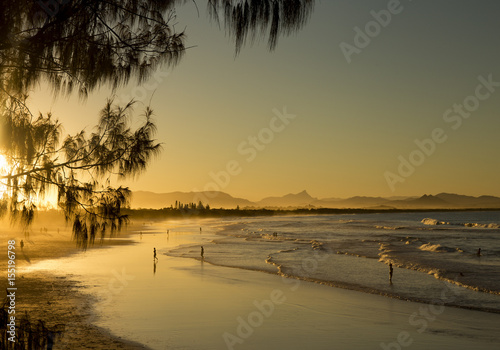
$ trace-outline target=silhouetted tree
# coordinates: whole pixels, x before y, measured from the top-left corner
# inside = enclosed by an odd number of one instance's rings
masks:
[[[226,30],[234,39],[237,54],[249,38],[252,42],[258,36],[268,36],[268,45],[271,50],[275,48],[279,37],[288,35],[302,28],[309,18],[312,12],[314,6],[315,0],[208,0],[208,6],[209,12],[215,20],[219,20],[222,18]]]
[[[110,184],[110,175],[117,175],[120,179],[136,175],[145,169],[151,157],[159,153],[160,145],[152,140],[156,129],[152,119],[152,112],[148,107],[145,112],[143,125],[132,131],[128,125],[132,112],[133,103],[128,104],[124,107],[114,106],[110,100],[101,111],[99,123],[90,134],[83,132],[61,139],[61,124],[50,115],[34,117],[21,100],[10,99],[5,105],[0,116],[2,130],[0,148],[10,150],[4,154],[9,165],[0,178],[1,183],[6,187],[4,205],[10,212],[14,218],[19,217],[27,224],[31,223],[38,202],[52,188],[56,190],[58,206],[63,209],[67,219],[73,223],[73,231],[78,242],[84,247],[89,240],[93,241],[97,233],[103,234],[108,230],[113,231],[119,228],[128,218],[119,211],[128,204],[130,192],[126,187],[113,188]]]
[[[83,95],[105,83],[115,87],[126,84],[131,76],[136,76],[141,83],[161,64],[177,64],[185,50],[185,33],[176,31],[176,15],[175,8],[187,0],[105,0],[85,0],[5,1],[1,0],[0,8],[0,87],[9,94],[25,92],[44,77],[56,91],[70,92],[75,88]],[[207,9],[212,19],[224,26],[227,32],[234,38],[237,53],[248,39],[252,40],[259,36],[267,35],[270,49],[275,47],[279,36],[289,34],[301,28],[309,17],[315,0],[207,0]]]
[[[162,64],[175,65],[185,52],[185,36],[183,31],[177,32],[175,8],[186,0],[91,0],[1,1],[0,6],[0,120],[2,128],[0,153],[5,155],[10,165],[0,176],[0,184],[8,188],[0,203],[0,213],[8,212],[28,223],[32,221],[38,198],[43,197],[51,187],[57,189],[59,206],[73,224],[73,230],[78,241],[84,246],[98,234],[118,228],[127,218],[119,211],[127,202],[129,190],[123,187],[114,188],[110,185],[109,176],[116,173],[119,177],[132,176],[145,169],[151,156],[159,152],[159,146],[152,138],[155,130],[150,109],[145,110],[145,123],[134,132],[129,128],[126,119],[132,110],[132,102],[123,107],[113,106],[110,100],[102,110],[99,124],[89,136],[83,131],[60,142],[62,125],[49,114],[35,117],[25,105],[27,93],[38,83],[47,81],[55,93],[70,93],[75,90],[82,96],[105,84],[115,88],[126,84],[131,77],[136,77],[139,83],[144,81]],[[223,26],[234,39],[237,54],[246,42],[260,36],[267,36],[270,50],[275,47],[279,36],[288,35],[302,27],[312,11],[314,0],[207,0],[207,9],[212,19]],[[189,207],[179,202],[178,209]]]

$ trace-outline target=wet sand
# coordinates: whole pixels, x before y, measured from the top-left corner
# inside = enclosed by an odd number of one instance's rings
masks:
[[[0,223],[0,250],[6,253],[8,241],[14,239],[16,243],[16,309],[16,322],[18,326],[21,318],[27,313],[30,321],[35,324],[41,319],[47,328],[59,332],[55,339],[54,350],[59,349],[148,349],[144,345],[114,336],[105,329],[98,327],[94,324],[93,306],[94,300],[86,293],[82,293],[83,286],[69,276],[57,276],[47,271],[34,272],[27,274],[22,272],[24,268],[31,266],[48,259],[59,259],[82,253],[82,249],[78,248],[69,229],[62,218],[54,216],[49,218],[36,221],[34,225],[27,230],[3,220]],[[126,232],[119,235],[119,240],[106,239],[102,241],[98,240],[89,250],[100,249],[111,246],[131,244]],[[7,253],[0,260],[0,269],[2,277],[7,276]],[[25,246],[21,250],[21,239]]]

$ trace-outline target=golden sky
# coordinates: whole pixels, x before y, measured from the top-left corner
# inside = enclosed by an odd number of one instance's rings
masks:
[[[385,196],[417,195],[451,192],[470,195],[500,195],[498,183],[500,139],[500,49],[497,42],[500,25],[497,16],[500,6],[496,1],[381,1],[365,0],[353,2],[319,1],[310,21],[302,31],[288,38],[282,38],[274,52],[268,52],[265,41],[246,46],[238,57],[234,57],[234,48],[224,32],[208,21],[202,8],[199,17],[191,2],[178,11],[178,28],[186,27],[188,52],[175,69],[160,69],[145,85],[139,86],[134,82],[116,92],[116,101],[125,101],[133,97],[145,106],[151,101],[158,126],[158,139],[164,146],[163,153],[140,178],[124,183],[132,189],[162,192],[216,189],[252,200],[306,190],[314,197]],[[66,131],[72,133],[92,126],[111,91],[104,89],[94,92],[84,104],[75,96],[68,98],[59,96],[55,101],[43,85],[31,94],[31,108],[45,112],[50,111],[63,122]]]

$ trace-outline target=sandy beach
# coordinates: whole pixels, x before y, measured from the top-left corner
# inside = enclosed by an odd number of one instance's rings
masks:
[[[92,298],[80,291],[85,287],[71,276],[57,276],[49,271],[31,272],[27,274],[22,272],[27,268],[48,259],[55,260],[85,253],[77,247],[70,230],[65,224],[62,218],[56,216],[46,219],[42,218],[27,230],[12,224],[5,220],[1,222],[0,243],[0,249],[6,253],[8,240],[14,239],[16,243],[16,303],[16,313],[17,323],[27,313],[31,322],[35,323],[41,320],[48,329],[60,332],[56,337],[53,349],[146,349],[143,345],[111,335],[107,330],[96,326],[91,323],[93,317]],[[119,235],[120,240],[109,240],[98,241],[89,250],[103,249],[107,247],[131,243],[125,232]],[[0,259],[0,269],[3,275],[7,277],[7,257]],[[21,251],[21,240],[24,246]]]
[[[45,317],[48,324],[58,325],[63,319],[69,327],[54,348],[61,349],[135,349],[147,347],[154,349],[361,349],[496,349],[500,343],[500,315],[496,314],[405,301],[286,278],[266,273],[211,265],[200,260],[172,257],[164,254],[180,244],[193,244],[193,250],[204,244],[206,256],[210,255],[210,242],[215,231],[205,227],[217,221],[200,221],[180,223],[161,223],[130,226],[127,234],[119,235],[120,245],[102,247],[66,257],[41,261],[27,269],[22,287],[28,294],[32,293],[32,302],[23,301],[23,308],[29,309],[34,317]],[[157,249],[159,260],[156,264],[151,260],[153,247]],[[199,225],[204,225],[203,235],[198,230]],[[446,289],[444,293],[454,293],[454,289]],[[171,227],[170,234],[166,235],[166,227]]]

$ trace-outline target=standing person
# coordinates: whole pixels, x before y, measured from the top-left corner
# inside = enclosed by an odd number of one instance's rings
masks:
[[[156,248],[154,248],[154,259],[156,262],[157,259]]]
[[[205,247],[201,246],[201,258],[204,259],[204,248]]]
[[[480,257],[481,255],[481,248],[479,248],[477,252],[477,256]]]
[[[389,265],[390,284],[391,283],[392,285],[393,270],[393,266],[391,262]]]
[[[20,244],[21,246],[21,250],[23,250],[24,245],[24,241],[22,239]]]

